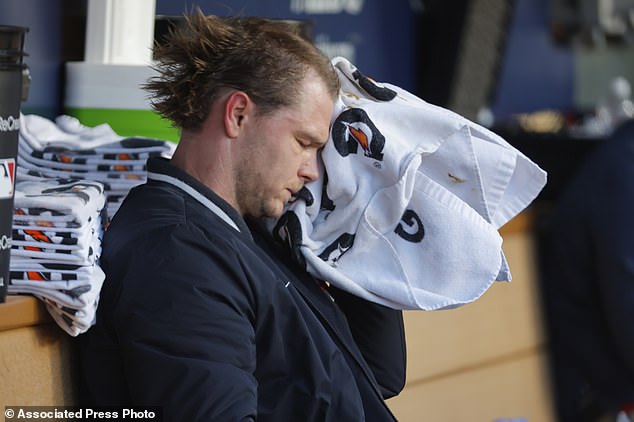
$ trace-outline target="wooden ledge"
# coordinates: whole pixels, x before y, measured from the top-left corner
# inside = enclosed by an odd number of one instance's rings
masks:
[[[7,295],[5,302],[0,304],[0,331],[8,330],[21,327],[26,327],[51,322],[52,319],[43,303],[33,296],[21,295]]]
[[[525,210],[516,216],[500,228],[499,232],[502,236],[511,234],[515,233],[530,232],[533,228],[533,216],[530,210]]]

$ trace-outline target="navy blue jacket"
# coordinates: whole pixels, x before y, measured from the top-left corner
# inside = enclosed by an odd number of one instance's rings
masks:
[[[192,177],[162,159],[151,159],[148,164],[148,182],[132,190],[107,230],[103,244],[102,265],[106,274],[95,326],[80,338],[80,356],[86,404],[161,406],[165,420],[190,421],[384,421],[395,420],[383,400],[400,392],[405,382],[405,349],[402,313],[351,296],[340,291],[333,291],[334,300],[315,280],[287,260],[287,256],[256,222],[247,223],[225,202]]]
[[[634,403],[634,121],[629,121],[589,157],[567,188],[552,216],[544,245],[544,294],[557,372],[561,374],[560,398],[575,407],[574,401],[589,401],[590,394],[607,408],[615,408],[624,403]],[[572,415],[563,420],[581,420]]]

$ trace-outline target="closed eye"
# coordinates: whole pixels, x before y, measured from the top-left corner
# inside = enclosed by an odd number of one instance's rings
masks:
[[[323,143],[317,143],[309,141],[303,140],[298,139],[297,141],[301,148],[305,150],[311,150],[313,149],[317,151],[317,152],[321,152],[325,146],[325,144]]]
[[[322,138],[311,133],[307,131],[300,131],[294,135],[298,143],[304,148],[309,148],[320,149],[324,147],[327,140],[327,136],[322,139]]]
[[[297,141],[302,147],[303,148],[310,148],[312,145],[313,144],[309,141],[301,139],[297,139]]]

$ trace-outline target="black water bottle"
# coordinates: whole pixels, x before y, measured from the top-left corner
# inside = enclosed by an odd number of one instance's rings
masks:
[[[20,109],[21,103],[26,96],[26,90],[23,81],[29,70],[23,62],[24,53],[23,49],[25,35],[29,28],[0,25],[0,303],[5,301],[9,279],[15,179],[20,121]]]

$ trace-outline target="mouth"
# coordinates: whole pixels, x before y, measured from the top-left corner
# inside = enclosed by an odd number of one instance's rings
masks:
[[[295,202],[298,199],[297,194],[298,191],[294,191],[290,189],[286,189],[289,193],[290,194],[289,198],[286,202],[287,204],[291,204]]]
[[[293,203],[300,199],[304,201],[308,207],[313,204],[314,200],[313,196],[309,189],[303,186],[301,188],[293,192],[290,199],[289,198],[289,203]]]

